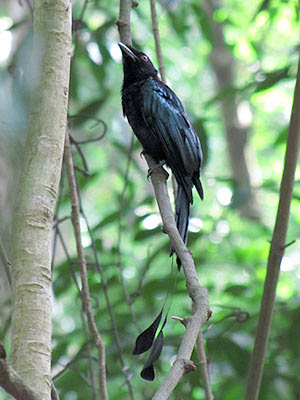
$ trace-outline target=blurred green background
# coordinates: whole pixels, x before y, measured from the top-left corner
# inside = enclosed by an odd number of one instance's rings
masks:
[[[242,398],[260,305],[270,241],[276,212],[299,50],[299,2],[272,0],[246,2],[229,0],[219,2],[188,0],[161,0],[157,5],[161,42],[168,83],[181,99],[201,140],[204,156],[202,178],[205,194],[203,203],[195,193],[190,222],[189,246],[194,256],[200,283],[208,288],[212,317],[204,328],[214,399],[237,400]],[[156,380],[152,383],[143,381],[138,375],[147,356],[139,358],[131,355],[136,336],[151,323],[160,310],[172,281],[168,238],[163,234],[151,183],[146,180],[147,165],[140,155],[141,149],[122,115],[120,96],[123,75],[117,25],[119,2],[83,1],[74,0],[73,5],[73,51],[69,115],[70,134],[78,142],[105,135],[101,140],[79,145],[73,148],[81,194],[82,207],[87,220],[82,218],[82,236],[88,262],[88,276],[97,325],[106,343],[108,388],[111,399],[130,399],[124,375],[130,379],[136,400],[149,399],[165,377],[176,354],[184,329],[177,321],[169,319],[165,331],[165,346],[156,367]],[[80,282],[73,235],[69,219],[70,205],[65,171],[63,170],[57,213],[59,232],[53,229],[53,380],[62,400],[93,399],[91,380],[97,381],[97,353],[83,320],[78,289]],[[29,1],[1,0],[0,23],[0,234],[9,254],[9,237],[14,189],[21,163],[30,85],[26,80],[26,67],[30,55],[32,20]],[[286,250],[283,260],[272,329],[261,391],[260,400],[300,399],[299,361],[300,357],[300,295],[299,240]],[[146,52],[157,66],[151,23],[150,2],[143,0],[132,10],[131,25],[134,45]],[[9,350],[10,332],[10,290],[1,264],[0,336]],[[171,398],[203,400],[204,396],[198,370],[182,378]],[[182,317],[190,315],[191,309],[182,272],[178,276],[170,314]],[[293,200],[287,242],[298,240],[300,235],[300,175],[298,169]],[[120,341],[121,352],[117,345],[107,305],[108,296]],[[4,392],[0,390],[0,399],[6,399]],[[89,229],[95,239],[93,248]],[[170,195],[173,200],[172,187],[169,181]]]

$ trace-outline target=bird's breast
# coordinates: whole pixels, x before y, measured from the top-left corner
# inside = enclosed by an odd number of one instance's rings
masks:
[[[143,98],[141,91],[142,89],[142,85],[133,85],[128,88],[122,91],[122,102],[123,112],[126,116],[130,125],[132,128],[134,133],[140,142],[145,152],[157,161],[160,161],[165,159],[162,145],[158,137],[155,133],[151,128],[151,124],[146,121],[143,116],[141,110]]]

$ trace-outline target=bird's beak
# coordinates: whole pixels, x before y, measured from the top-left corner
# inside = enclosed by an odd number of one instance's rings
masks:
[[[118,44],[121,50],[123,55],[125,56],[129,56],[132,60],[136,61],[138,59],[136,55],[131,51],[129,47],[128,47],[124,44],[121,42],[118,43]]]

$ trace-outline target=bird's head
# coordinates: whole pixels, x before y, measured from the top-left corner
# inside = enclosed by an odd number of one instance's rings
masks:
[[[126,86],[143,80],[151,76],[154,78],[157,78],[157,71],[153,65],[149,57],[145,53],[138,50],[132,47],[133,46],[126,45],[120,42],[119,46],[122,52],[123,59],[124,79],[124,83]]]

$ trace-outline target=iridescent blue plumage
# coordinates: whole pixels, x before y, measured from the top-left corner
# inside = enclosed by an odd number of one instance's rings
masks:
[[[124,79],[122,91],[122,100],[123,112],[126,116],[135,134],[141,143],[145,152],[149,154],[158,162],[164,160],[171,169],[178,184],[178,192],[175,206],[176,212],[176,221],[179,232],[185,243],[187,242],[188,224],[190,205],[193,201],[192,190],[194,184],[202,200],[203,198],[203,191],[200,179],[200,171],[202,159],[202,154],[200,142],[179,99],[169,87],[159,80],[156,70],[146,54],[124,44],[120,43],[123,56]]]

